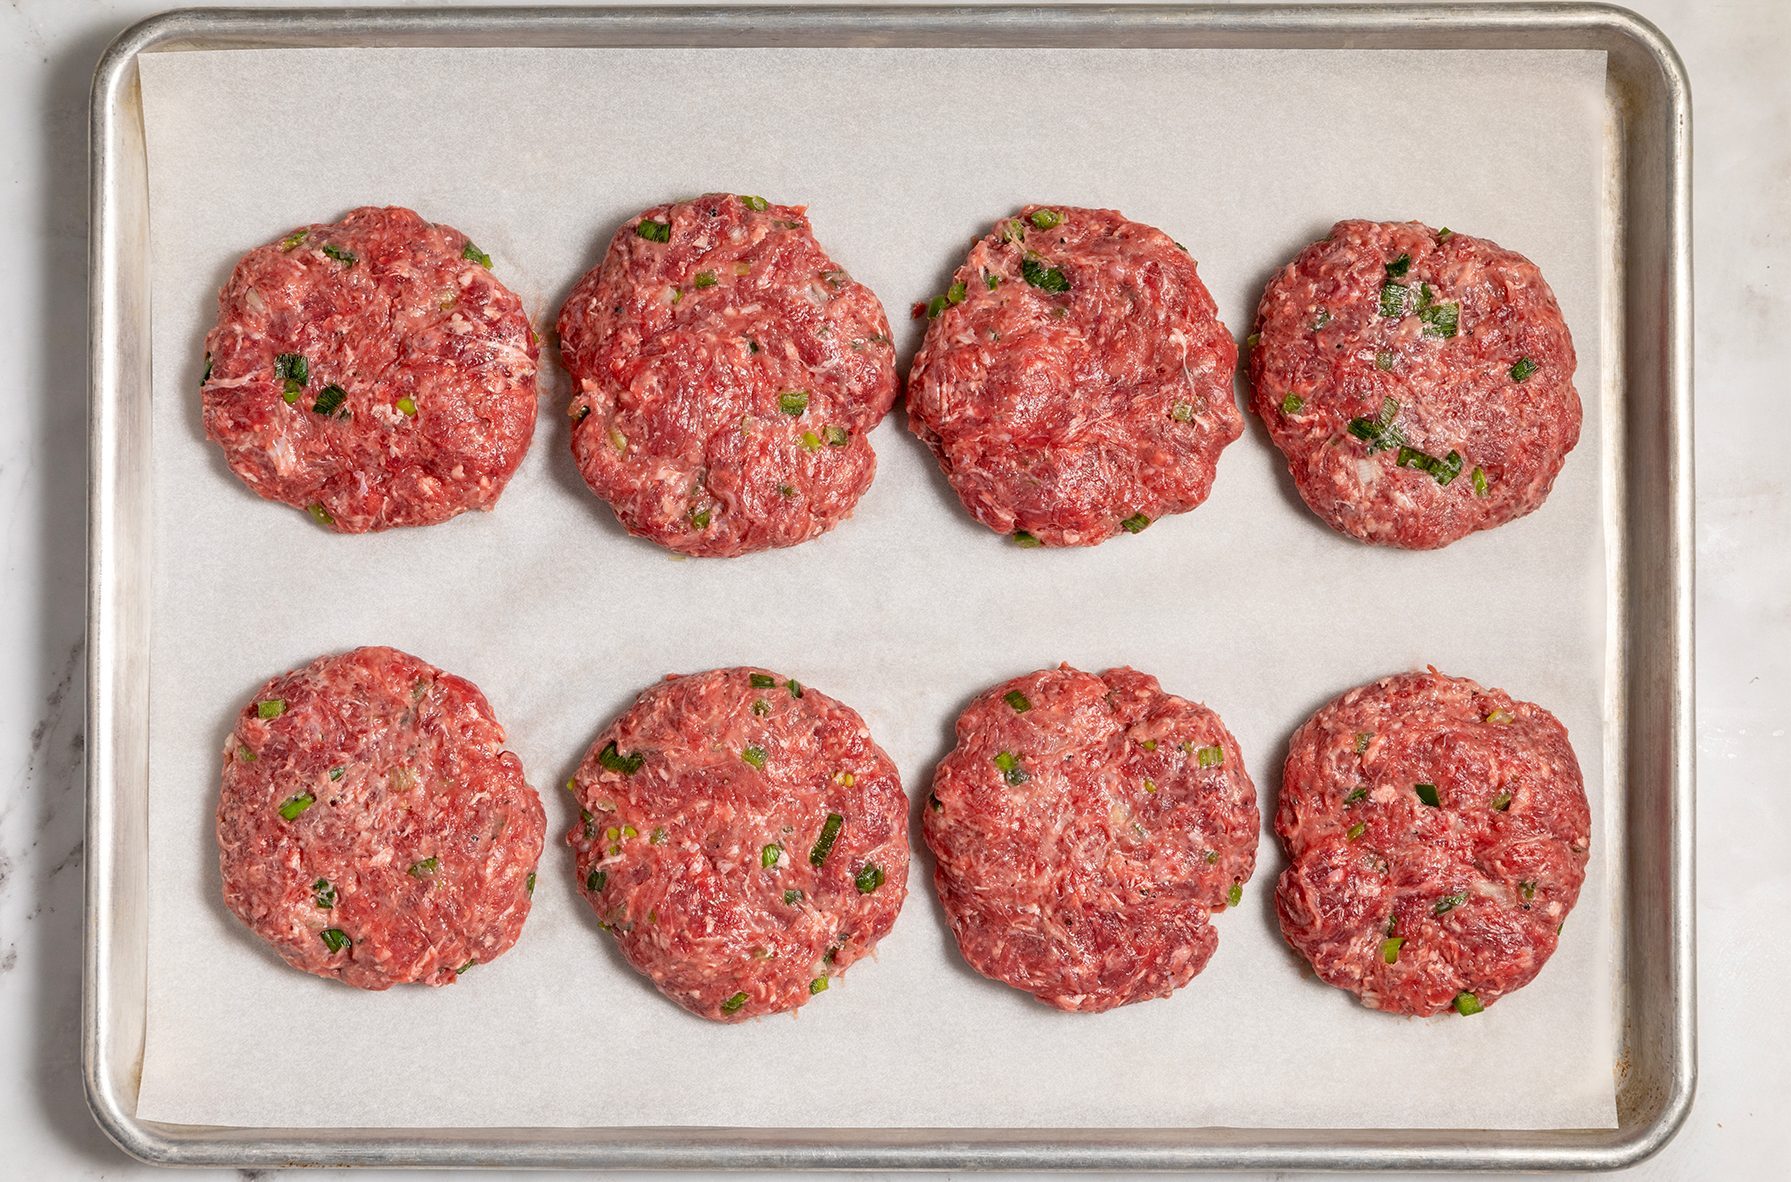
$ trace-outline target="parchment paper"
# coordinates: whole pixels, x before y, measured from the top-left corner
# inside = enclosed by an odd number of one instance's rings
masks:
[[[1596,1127],[1614,1124],[1616,803],[1605,799],[1606,612],[1600,418],[1604,60],[1595,53],[794,50],[656,51],[302,50],[152,54],[143,61],[154,258],[154,617],[151,758],[149,1023],[138,1114],[163,1121],[291,1126],[503,1126],[507,1125]],[[469,232],[542,324],[631,211],[712,189],[808,203],[820,240],[885,300],[906,358],[920,335],[908,307],[942,289],[971,238],[1027,200],[1119,208],[1188,244],[1232,331],[1243,337],[1265,279],[1341,216],[1420,219],[1497,239],[1542,265],[1576,334],[1587,429],[1547,505],[1532,517],[1433,554],[1367,548],[1332,533],[1302,508],[1259,425],[1229,450],[1205,507],[1085,552],[1021,551],[969,521],[917,442],[890,420],[874,434],[881,469],[851,522],[802,548],[730,561],[681,561],[623,534],[572,469],[553,350],[535,446],[496,510],[430,528],[342,538],[247,492],[201,435],[196,388],[217,289],[245,249],[359,204],[404,204]],[[1351,685],[1429,662],[1549,705],[1573,734],[1599,823],[1588,882],[1558,954],[1535,983],[1473,1019],[1410,1020],[1373,1013],[1312,977],[1277,934],[1271,890],[1283,856],[1266,827],[1260,866],[1205,972],[1174,996],[1096,1016],[1060,1014],[970,972],[957,957],[918,854],[903,915],[877,956],[799,1014],[722,1028],[683,1014],[628,969],[575,895],[562,834],[573,812],[561,784],[601,725],[659,675],[752,661],[785,671],[859,708],[919,799],[967,698],[996,680],[1062,660],[1093,670],[1129,662],[1218,710],[1237,735],[1270,815],[1287,736],[1314,709]],[[365,993],[288,970],[222,908],[212,830],[221,746],[236,711],[265,677],[363,642],[395,644],[481,685],[549,807],[550,836],[532,916],[516,949],[449,988]]]

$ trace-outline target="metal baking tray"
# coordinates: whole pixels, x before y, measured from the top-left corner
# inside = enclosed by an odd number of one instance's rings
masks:
[[[83,1048],[87,1099],[101,1127],[132,1156],[159,1164],[716,1168],[1535,1170],[1619,1168],[1645,1158],[1669,1141],[1691,1107],[1696,1071],[1693,941],[1692,358],[1689,87],[1677,53],[1656,29],[1627,10],[1583,3],[1414,7],[1214,6],[175,11],[125,31],[98,63],[91,105],[90,420],[87,827]],[[1616,1129],[1539,1131],[1178,1128],[1147,1129],[705,1128],[317,1129],[206,1127],[141,1121],[134,1115],[146,1020],[148,721],[150,402],[150,256],[146,153],[137,76],[140,54],[200,49],[321,46],[640,47],[674,46],[1157,47],[1248,49],[1603,49],[1613,163],[1609,289],[1602,327],[1612,360],[1614,459],[1605,466],[1616,557],[1609,604],[1623,682],[1606,733],[1617,745],[1628,859],[1621,873],[1622,1036]]]

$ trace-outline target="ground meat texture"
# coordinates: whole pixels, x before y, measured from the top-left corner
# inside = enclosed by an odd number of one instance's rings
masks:
[[[1575,349],[1554,297],[1534,263],[1491,242],[1413,223],[1342,222],[1304,250],[1271,281],[1260,303],[1249,358],[1252,406],[1285,456],[1298,491],[1310,508],[1337,530],[1367,542],[1413,549],[1434,549],[1529,513],[1541,505],[1580,433],[1581,405],[1573,384]]]
[[[1065,1011],[1099,1011],[1172,993],[1202,970],[1218,943],[1210,915],[1237,904],[1253,869],[1260,821],[1254,790],[1236,741],[1211,709],[1162,691],[1155,678],[1125,667],[1093,675],[1064,666],[1016,678],[979,695],[957,720],[956,745],[936,769],[931,797],[923,811],[925,840],[936,857],[935,884],[963,956],[974,969]]]
[[[488,963],[514,945],[527,915],[545,835],[545,814],[484,697],[474,685],[395,649],[374,647],[326,657],[265,683],[242,712],[224,751],[217,829],[225,903],[293,967],[375,991],[400,983],[450,984],[475,965]]]
[[[257,494],[309,511],[320,524],[344,534],[436,523],[468,510],[492,508],[529,446],[536,416],[537,346],[519,299],[492,276],[489,258],[456,229],[428,223],[407,208],[356,208],[339,223],[309,225],[246,255],[219,296],[219,322],[207,337],[202,399],[206,434],[222,446],[231,469]]]
[[[781,674],[754,668],[733,668],[668,678],[648,689],[597,739],[569,785],[582,810],[567,838],[575,853],[578,886],[627,959],[675,1003],[704,1018],[727,1022],[796,1009],[843,974],[890,930],[905,897],[908,865],[907,803],[894,765],[854,710]]]
[[[583,277],[563,307],[559,322],[561,355],[576,384],[570,407],[573,452],[583,479],[611,505],[626,530],[684,554],[727,556],[806,542],[847,518],[875,475],[875,458],[867,434],[891,407],[898,387],[887,318],[876,297],[836,264],[814,239],[803,207],[771,204],[759,197],[714,194],[648,210],[619,228],[601,264]]]
[[[1326,982],[1356,993],[1367,1007],[1407,1014],[1474,1013],[1530,981],[1549,958],[1582,884],[1589,850],[1590,812],[1579,768],[1564,727],[1540,706],[1433,671],[1397,675],[1351,691],[1321,709],[1292,737],[1275,825],[1291,859],[1278,884],[1277,905],[1283,933]]]
[[[1162,232],[1107,210],[1029,206],[976,243],[945,294],[924,307],[932,320],[907,378],[909,427],[928,445],[965,506],[978,521],[1027,545],[1088,546],[1200,505],[1210,491],[1220,451],[1242,434],[1242,417],[1231,393],[1237,352],[1187,251]]]

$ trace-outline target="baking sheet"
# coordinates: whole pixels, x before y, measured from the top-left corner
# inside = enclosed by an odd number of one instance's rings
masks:
[[[142,59],[154,260],[154,519],[148,1024],[138,1116],[168,1122],[282,1126],[966,1126],[1609,1127],[1615,1125],[1617,808],[1606,800],[1602,733],[1607,697],[1600,339],[1605,101],[1602,53],[968,50],[325,50],[168,53]],[[242,489],[201,435],[196,389],[217,287],[246,248],[361,203],[403,203],[468,232],[543,325],[621,220],[644,205],[713,188],[808,203],[820,239],[886,302],[906,357],[919,337],[905,310],[943,286],[970,239],[1025,200],[1115,206],[1188,244],[1227,324],[1241,337],[1267,275],[1338,216],[1413,217],[1498,239],[1541,263],[1576,334],[1587,427],[1547,506],[1530,518],[1431,555],[1367,549],[1330,533],[1302,508],[1259,427],[1227,452],[1207,505],[1087,552],[1019,551],[967,519],[921,447],[892,421],[875,432],[881,471],[852,522],[796,550],[724,562],[682,561],[624,535],[578,480],[567,451],[563,379],[550,359],[537,442],[495,513],[375,537],[338,538]],[[1101,1015],[1061,1015],[962,966],[917,856],[906,909],[877,956],[797,1016],[718,1028],[667,1004],[625,966],[575,893],[561,832],[573,814],[560,784],[601,726],[659,674],[750,662],[782,669],[858,707],[919,799],[960,707],[986,684],[1061,659],[1091,669],[1130,662],[1218,710],[1239,738],[1270,814],[1287,735],[1310,711],[1350,685],[1429,662],[1551,706],[1574,735],[1598,822],[1590,874],[1560,951],[1537,981],[1472,1021],[1378,1016],[1311,977],[1277,935],[1270,889],[1283,860],[1270,835],[1242,907],[1217,918],[1221,946],[1206,971],[1173,997]],[[482,686],[549,807],[550,837],[532,917],[516,950],[450,988],[365,994],[287,970],[222,908],[211,831],[218,753],[239,705],[270,674],[357,643],[394,643]]]

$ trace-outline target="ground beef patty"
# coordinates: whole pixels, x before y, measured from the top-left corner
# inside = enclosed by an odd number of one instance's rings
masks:
[[[1027,545],[1088,546],[1198,506],[1210,492],[1219,453],[1243,431],[1232,390],[1237,351],[1188,253],[1165,234],[1108,210],[1029,206],[976,243],[946,293],[925,307],[932,319],[906,383],[909,425],[931,450],[965,506],[978,521]]]
[[[1201,971],[1217,944],[1210,914],[1237,904],[1254,867],[1259,821],[1255,793],[1236,741],[1211,709],[1162,691],[1154,678],[1125,667],[1093,675],[1064,666],[1016,678],[979,695],[957,720],[955,747],[938,766],[924,818],[924,836],[936,859],[935,884],[964,957],[974,969],[1068,1011],[1097,1011],[1170,994]]]
[[[1583,882],[1589,847],[1590,813],[1579,769],[1564,727],[1543,708],[1435,671],[1400,674],[1351,691],[1322,708],[1294,735],[1286,762],[1276,825],[1292,863],[1280,876],[1276,900],[1284,934],[1324,981],[1356,993],[1367,1007],[1409,1014],[1474,1013],[1530,981],[1547,961]]]
[[[564,305],[558,324],[562,357],[576,384],[570,407],[573,452],[584,481],[613,508],[626,530],[692,556],[730,556],[805,542],[846,519],[872,480],[876,462],[867,434],[889,409],[898,390],[888,323],[878,299],[837,265],[813,238],[803,207],[770,204],[760,197],[712,194],[646,211],[618,229],[601,264],[583,277]]]
[[[294,967],[374,991],[399,983],[449,984],[474,965],[487,963],[512,947],[528,914],[545,831],[545,814],[481,692],[470,683],[392,648],[372,647],[328,657],[267,682],[244,709],[225,749],[217,828],[225,903]]]
[[[238,264],[219,298],[219,322],[207,337],[203,403],[206,434],[222,446],[230,467],[256,494],[307,510],[320,523],[344,534],[437,523],[469,509],[491,509],[528,448],[536,415],[536,343],[519,299],[490,274],[490,259],[455,228],[427,223],[409,209],[363,207],[334,224],[312,224],[251,252]]]
[[[909,855],[906,800],[894,765],[852,709],[783,675],[756,668],[731,668],[668,678],[646,690],[594,743],[570,785],[582,814],[569,833],[580,889],[627,959],[673,1001],[704,1018],[730,1022],[799,1007],[872,949],[892,925],[905,897]]]
[[[1580,433],[1581,405],[1573,384],[1575,350],[1553,295],[1534,263],[1491,242],[1413,223],[1344,222],[1305,249],[1270,282],[1260,304],[1249,359],[1252,405],[1285,457],[1301,497],[1330,526],[1364,541],[1413,549],[1437,548],[1540,507]]]

